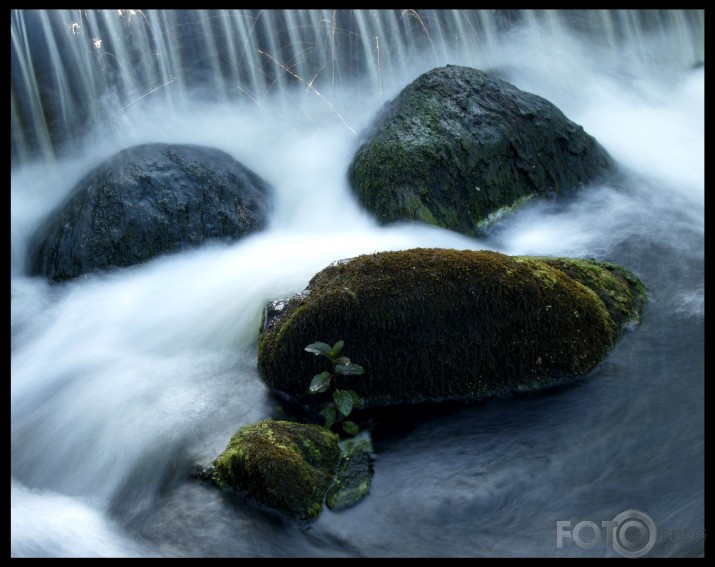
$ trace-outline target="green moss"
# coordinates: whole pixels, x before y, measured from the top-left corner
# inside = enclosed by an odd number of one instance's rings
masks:
[[[214,479],[221,488],[245,490],[265,505],[281,510],[296,519],[305,520],[315,518],[321,510],[326,492],[336,472],[340,454],[336,435],[318,426],[284,421],[265,420],[255,424],[244,426],[232,437],[225,450],[214,462]]]
[[[425,204],[417,195],[411,193],[406,196],[404,204],[404,218],[414,219],[432,225],[441,226],[438,221],[430,210]]]
[[[604,149],[579,126],[573,123],[548,101],[474,69],[448,65],[425,73],[403,89],[395,99],[387,103],[375,120],[365,141],[357,151],[348,169],[348,180],[361,203],[382,223],[410,220],[418,220],[474,236],[481,236],[488,225],[526,197],[558,193],[573,189],[611,170],[612,163]]]
[[[533,199],[534,195],[525,195],[516,199],[512,205],[504,206],[490,213],[484,218],[475,223],[475,232],[479,234],[483,233],[491,226],[506,216],[513,214],[523,207]],[[475,190],[479,191],[481,189],[477,188]]]
[[[369,491],[374,470],[371,454],[373,450],[369,434],[362,432],[357,436],[340,442],[341,452],[341,458],[335,478],[326,495],[326,504],[332,511],[339,511],[354,505],[365,497]]]
[[[364,255],[322,270],[308,283],[310,293],[290,300],[283,311],[281,322],[260,337],[258,352],[258,368],[265,383],[306,403],[322,403],[320,396],[309,396],[306,391],[311,377],[320,371],[312,355],[301,356],[303,346],[317,340],[332,341],[342,338],[350,345],[351,357],[365,367],[365,375],[346,378],[344,387],[357,391],[367,407],[407,401],[483,398],[518,391],[538,389],[591,371],[603,358],[618,338],[624,313],[639,314],[643,298],[626,276],[608,278],[608,301],[602,300],[598,285],[587,286],[590,262],[508,256],[484,250],[415,249]]]
[[[640,280],[631,272],[625,268],[609,262],[604,262],[593,259],[543,258],[544,262],[553,267],[560,270],[594,291],[609,312],[611,329],[614,337],[618,336],[624,328],[629,329],[637,326],[640,322],[640,316],[647,297],[645,288]]]

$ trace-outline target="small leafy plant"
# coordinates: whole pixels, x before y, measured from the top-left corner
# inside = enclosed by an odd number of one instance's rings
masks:
[[[325,418],[324,428],[331,429],[336,420],[343,419],[342,426],[344,431],[352,436],[358,433],[359,427],[352,421],[344,420],[351,412],[354,407],[360,407],[362,400],[354,390],[342,389],[338,387],[337,379],[339,375],[360,375],[364,373],[363,367],[350,361],[347,356],[339,356],[345,341],[339,340],[332,346],[322,342],[316,342],[306,346],[305,350],[313,354],[326,357],[331,364],[331,371],[324,371],[314,376],[307,391],[312,394],[318,394],[331,390],[334,404],[323,408],[320,412]]]

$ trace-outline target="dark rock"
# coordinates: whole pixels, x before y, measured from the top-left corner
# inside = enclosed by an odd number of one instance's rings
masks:
[[[371,453],[373,449],[369,433],[361,432],[358,436],[340,441],[341,457],[335,479],[326,494],[326,505],[333,511],[340,511],[352,506],[359,502],[368,494],[374,470],[374,463]]]
[[[162,254],[188,249],[209,240],[231,241],[261,229],[266,225],[270,202],[270,188],[265,181],[226,153],[217,149],[190,145],[148,144],[123,150],[97,167],[77,184],[67,202],[55,212],[32,238],[29,271],[31,275],[42,275],[53,280],[64,280],[97,270],[135,265]]]
[[[550,196],[572,191],[582,185],[615,172],[613,161],[596,140],[544,98],[521,90],[502,80],[472,68],[449,65],[434,69],[420,76],[384,107],[367,133],[348,170],[349,182],[362,205],[383,224],[408,220],[416,220],[443,227],[471,236],[481,236],[488,225],[504,211],[518,206],[534,196]]]
[[[344,340],[343,353],[366,370],[364,375],[340,376],[342,388],[355,390],[363,401],[363,408],[419,401],[472,400],[538,390],[585,375],[600,363],[625,330],[638,323],[646,297],[643,286],[636,276],[615,264],[588,259],[513,257],[485,250],[416,249],[365,255],[330,265],[312,278],[304,292],[291,298],[282,310],[274,311],[272,319],[265,321],[258,345],[258,367],[261,377],[272,389],[307,405],[323,404],[327,394],[310,395],[307,390],[313,376],[325,369],[324,362],[303,349],[312,342]]]

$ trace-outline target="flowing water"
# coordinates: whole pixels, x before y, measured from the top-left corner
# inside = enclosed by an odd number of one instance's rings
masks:
[[[603,524],[628,509],[652,518],[656,534],[648,556],[704,555],[704,11],[555,11],[76,11],[11,12],[11,556],[101,556],[352,557],[620,556],[628,538],[610,542]],[[257,332],[265,303],[302,291],[311,276],[337,258],[421,246],[498,250],[504,253],[590,257],[622,264],[643,279],[650,294],[641,325],[627,332],[597,370],[571,385],[535,395],[470,405],[389,411],[374,430],[375,472],[369,496],[354,507],[336,514],[326,509],[312,524],[300,524],[190,478],[194,465],[209,465],[240,426],[281,414],[256,370]],[[424,71],[449,63],[493,71],[520,88],[547,98],[598,140],[620,164],[627,180],[618,186],[590,185],[568,200],[536,202],[499,222],[483,240],[413,223],[380,228],[351,196],[345,174],[360,137],[381,106]],[[276,201],[268,229],[230,245],[212,244],[135,266],[56,285],[25,275],[26,239],[87,171],[123,147],[145,142],[197,143],[224,149],[274,186]],[[567,522],[567,535],[559,541],[556,522]]]

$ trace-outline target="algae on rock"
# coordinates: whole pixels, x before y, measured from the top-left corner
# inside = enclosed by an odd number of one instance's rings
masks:
[[[465,66],[447,65],[423,73],[383,107],[371,125],[362,135],[363,139],[348,169],[348,181],[359,202],[382,224],[414,220],[450,229],[467,235],[480,236],[500,213],[517,208],[534,196],[550,196],[572,191],[587,183],[611,177],[616,173],[615,163],[604,148],[579,125],[571,121],[553,104],[540,96],[521,90],[491,74]]]
[[[326,495],[326,504],[331,511],[341,511],[358,503],[368,494],[374,470],[371,453],[373,449],[370,435],[365,430],[354,437],[345,439],[340,442],[341,457],[336,476]]]
[[[282,310],[273,310],[271,320],[265,319],[258,346],[258,366],[261,377],[270,387],[305,404],[320,403],[306,392],[311,379],[319,370],[312,355],[301,356],[304,345],[319,339],[341,338],[351,345],[351,356],[360,361],[366,373],[358,379],[346,375],[344,387],[356,390],[367,407],[434,400],[470,400],[537,390],[587,374],[600,363],[628,326],[638,321],[645,301],[645,290],[637,277],[623,268],[594,260],[513,256],[485,250],[419,249],[369,254],[331,264],[311,278],[306,290],[290,299]]]
[[[340,450],[337,435],[316,425],[281,421],[266,420],[241,427],[231,439],[225,450],[214,462],[214,480],[223,489],[245,490],[266,506],[280,510],[297,520],[309,520],[318,516],[322,508],[326,493],[334,478],[340,458]]]

